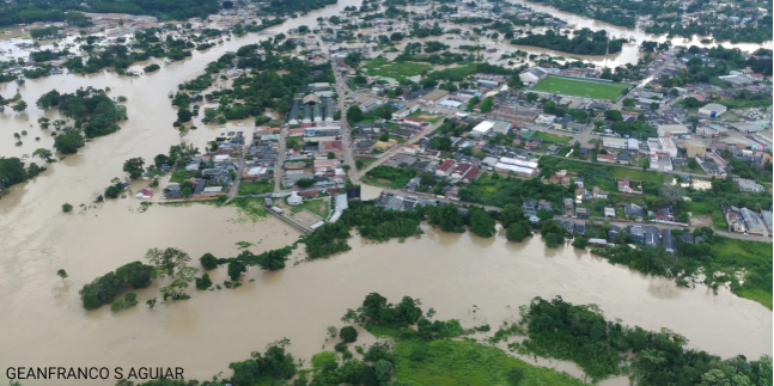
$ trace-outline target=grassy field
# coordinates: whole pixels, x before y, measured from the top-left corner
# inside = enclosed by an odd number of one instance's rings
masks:
[[[174,170],[170,179],[170,183],[181,183],[185,180],[194,177],[198,174],[198,171],[186,171],[185,169],[186,165],[180,163]]]
[[[523,371],[523,378],[518,384],[519,386],[546,385],[558,386],[569,385],[585,385],[581,381],[566,374],[542,367],[537,367],[507,355],[503,350],[471,341],[443,340],[427,341],[411,339],[398,341],[395,346],[396,356],[396,375],[400,384],[411,385],[446,385],[451,386],[460,385],[510,385],[508,374],[515,366]]]
[[[356,161],[362,161],[363,165],[363,168],[367,168],[369,165],[377,161],[379,159],[377,158],[368,158],[365,157],[361,158],[356,158]]]
[[[540,138],[544,141],[550,142],[554,142],[562,144],[567,144],[572,138],[570,137],[557,135],[541,131],[537,131],[533,136],[536,138]]]
[[[257,181],[259,182],[241,181],[239,185],[238,192],[239,195],[255,195],[269,193],[273,191],[274,187],[274,182],[270,180],[266,182]]]
[[[620,83],[615,83],[609,84],[588,82],[572,79],[554,76],[549,76],[531,89],[534,91],[541,91],[601,99],[613,100],[620,96],[622,91],[630,87],[630,84]]]
[[[302,205],[291,207],[291,213],[297,213],[305,209],[323,218],[323,219],[327,219],[330,209],[329,199],[325,198],[320,198],[316,199],[304,201]]]
[[[435,123],[439,121],[442,117],[437,117],[425,111],[421,110],[417,110],[409,115],[409,117],[421,118],[422,119],[426,122],[433,123]],[[433,117],[431,118],[426,118],[428,117]]]
[[[366,63],[363,67],[367,70],[368,75],[373,76],[378,76],[396,79],[399,81],[422,73],[433,68],[425,64],[409,62],[391,62],[384,58],[376,58]]]

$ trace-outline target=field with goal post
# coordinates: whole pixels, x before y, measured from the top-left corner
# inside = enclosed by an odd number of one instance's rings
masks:
[[[538,91],[592,98],[597,99],[601,99],[614,100],[621,95],[622,91],[627,89],[633,85],[626,83],[608,83],[597,81],[592,79],[586,80],[575,78],[571,78],[556,76],[549,76],[540,82],[532,88],[532,91]]]

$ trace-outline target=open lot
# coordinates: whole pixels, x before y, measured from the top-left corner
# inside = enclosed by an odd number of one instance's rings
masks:
[[[541,91],[601,99],[613,100],[620,96],[622,91],[632,86],[626,83],[600,83],[580,80],[556,76],[549,76],[531,89],[537,91]]]
[[[400,80],[420,74],[431,69],[432,67],[425,64],[410,62],[390,62],[384,58],[376,58],[364,64],[364,67],[367,71],[368,75],[385,77]]]

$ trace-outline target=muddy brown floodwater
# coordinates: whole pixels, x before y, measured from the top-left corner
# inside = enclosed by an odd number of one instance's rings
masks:
[[[25,113],[0,112],[0,156],[24,156],[39,147],[51,148],[53,142],[47,133],[29,125],[45,114],[33,105],[40,95],[52,89],[70,93],[81,87],[111,87],[111,96],[127,96],[129,117],[119,132],[90,141],[78,154],[48,166],[49,170],[30,182],[15,186],[0,202],[0,366],[183,366],[187,378],[207,378],[227,369],[228,362],[244,359],[277,338],[290,337],[294,355],[307,359],[322,347],[326,326],[339,325],[344,310],[358,306],[366,294],[375,290],[395,301],[405,294],[422,299],[425,308],[436,308],[439,318],[460,318],[464,325],[489,323],[494,326],[518,314],[517,308],[535,296],[550,298],[559,294],[572,303],[597,303],[609,318],[621,318],[624,322],[650,329],[669,328],[690,338],[690,345],[726,357],[740,353],[752,358],[772,353],[772,313],[757,303],[737,297],[722,289],[716,296],[705,288],[679,289],[668,279],[647,277],[568,247],[548,251],[537,237],[523,244],[507,243],[503,237],[483,239],[467,234],[441,234],[429,229],[422,238],[371,246],[357,238],[350,241],[354,250],[330,259],[292,266],[280,272],[264,273],[252,268],[246,275],[244,286],[235,290],[205,291],[190,290],[191,300],[157,305],[152,311],[143,304],[147,298],[159,296],[157,286],[138,291],[140,305],[113,315],[107,306],[89,313],[82,308],[77,291],[94,278],[132,261],[141,260],[149,247],[180,247],[196,259],[207,251],[221,257],[238,254],[237,241],[257,244],[250,249],[256,253],[290,244],[299,237],[297,231],[271,217],[254,222],[245,219],[233,208],[196,204],[180,207],[151,206],[144,214],[135,198],[118,199],[87,209],[79,208],[99,195],[113,177],[122,176],[122,162],[137,155],[149,160],[181,140],[171,126],[176,117],[167,96],[178,84],[201,74],[206,64],[226,52],[266,37],[253,34],[224,43],[146,76],[130,78],[107,72],[86,76],[63,75],[28,81],[19,90],[30,106]],[[357,0],[341,0],[337,5],[290,21],[271,30],[283,31],[303,24],[315,27],[317,17],[334,15]],[[197,121],[198,128],[185,139],[201,147],[223,128],[251,131],[251,125],[204,126]],[[80,382],[24,381],[24,385],[104,384],[104,381]],[[17,92],[15,82],[0,84],[0,93],[7,98]],[[22,147],[13,146],[12,132],[29,131]],[[72,214],[63,214],[60,206],[66,202],[76,207]],[[70,277],[63,281],[54,275],[58,269],[66,269]],[[227,277],[221,268],[212,279],[220,284]],[[570,363],[558,367],[580,374]],[[148,183],[139,181],[131,185],[135,191]],[[378,195],[377,189],[366,188],[363,194]],[[584,27],[576,16],[569,22]],[[596,22],[580,18],[597,30]],[[57,111],[48,111],[44,116],[57,117]]]

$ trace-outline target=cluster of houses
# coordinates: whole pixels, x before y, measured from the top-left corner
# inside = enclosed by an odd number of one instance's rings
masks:
[[[725,219],[728,225],[728,231],[765,236],[774,232],[772,228],[772,214],[771,210],[763,210],[756,212],[747,208],[740,208],[733,206],[723,206],[722,208]]]

